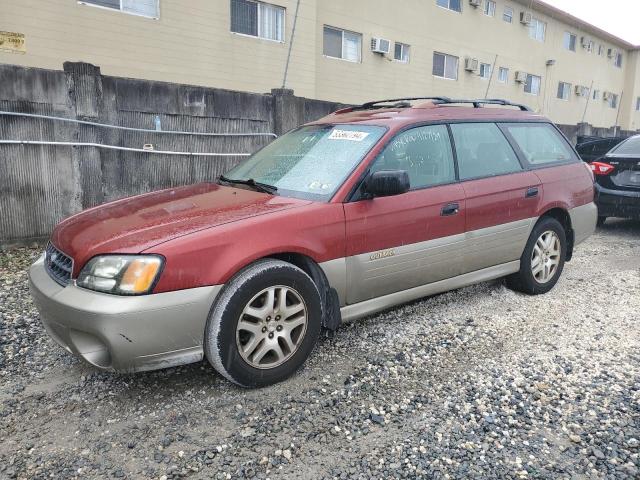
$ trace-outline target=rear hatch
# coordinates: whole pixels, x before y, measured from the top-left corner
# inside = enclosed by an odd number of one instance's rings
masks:
[[[612,173],[606,176],[602,176],[598,178],[600,184],[606,188],[631,191],[640,191],[640,155],[621,155],[609,154],[602,160],[615,168]]]

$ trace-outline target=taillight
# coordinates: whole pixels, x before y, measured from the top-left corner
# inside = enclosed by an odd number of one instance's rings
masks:
[[[608,175],[614,171],[615,167],[609,164],[603,162],[595,161],[588,164],[595,175]]]

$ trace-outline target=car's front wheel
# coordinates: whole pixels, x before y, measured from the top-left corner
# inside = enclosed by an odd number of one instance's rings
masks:
[[[520,260],[520,270],[507,278],[507,286],[512,289],[532,295],[542,294],[551,290],[557,282],[563,270],[566,254],[566,234],[564,228],[556,219],[549,217],[544,217],[535,225],[526,245]]]
[[[276,383],[285,379],[295,372],[309,356],[319,336],[321,324],[321,304],[320,295],[313,281],[305,272],[291,264],[277,260],[268,259],[256,262],[239,273],[226,285],[210,314],[205,331],[204,348],[207,358],[217,371],[232,382],[244,387],[260,387]]]

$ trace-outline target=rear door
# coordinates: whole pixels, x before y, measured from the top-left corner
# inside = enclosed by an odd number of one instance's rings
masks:
[[[448,130],[444,124],[411,128],[398,134],[372,163],[370,173],[382,170],[404,170],[408,172],[412,190],[402,195],[369,199],[361,199],[345,204],[347,251],[347,303],[351,304],[433,282],[460,274],[462,253],[464,246],[465,206],[464,191],[456,181],[455,164]]]
[[[458,165],[461,184],[465,193],[466,216],[465,229],[465,251],[462,271],[466,273],[516,260],[521,256],[535,218],[542,191],[541,182],[535,174],[524,170],[515,152],[498,126],[494,123],[460,123],[451,125]]]

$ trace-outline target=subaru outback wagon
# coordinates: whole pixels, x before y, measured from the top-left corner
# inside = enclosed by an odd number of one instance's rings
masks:
[[[62,221],[53,232],[45,253],[30,269],[31,291],[47,331],[56,342],[100,369],[129,372],[157,369],[206,359],[228,380],[249,388],[283,381],[306,361],[323,328],[336,329],[341,323],[429,295],[505,276],[508,287],[532,295],[548,292],[557,282],[575,247],[596,229],[593,174],[554,124],[525,107],[500,100],[450,100],[444,96],[381,101],[347,108],[285,134],[212,183],[173,188],[119,200],[87,210]]]

